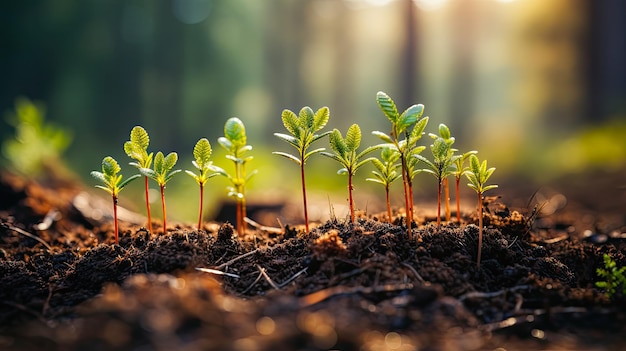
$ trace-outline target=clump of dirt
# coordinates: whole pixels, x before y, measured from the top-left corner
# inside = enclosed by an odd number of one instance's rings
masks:
[[[363,215],[354,223],[333,219],[306,233],[289,228],[258,228],[239,238],[230,224],[210,223],[201,232],[184,225],[159,236],[138,225],[121,223],[120,245],[113,245],[112,225],[105,219],[99,222],[71,204],[82,190],[70,188],[57,189],[5,175],[0,183],[0,318],[0,348],[8,350],[156,349],[215,350],[308,350],[341,349],[381,350],[416,349],[446,350],[517,349],[580,349],[623,347],[626,330],[625,297],[620,293],[610,299],[594,285],[604,252],[610,254],[619,266],[626,266],[625,240],[615,237],[599,244],[574,231],[563,237],[561,225],[535,230],[533,218],[494,202],[486,216],[481,265],[476,264],[478,228],[471,213],[461,223],[449,222],[438,228],[431,223],[416,222],[412,241],[398,218],[391,225]],[[46,227],[46,219],[53,210],[58,213]]]

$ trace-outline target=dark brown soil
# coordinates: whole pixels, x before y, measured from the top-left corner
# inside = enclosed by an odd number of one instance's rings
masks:
[[[337,219],[323,223],[307,234],[299,228],[257,229],[240,239],[229,224],[208,223],[200,232],[188,226],[178,226],[165,235],[150,233],[140,226],[121,222],[120,245],[114,245],[112,221],[98,221],[75,201],[81,190],[67,184],[40,184],[4,174],[0,183],[0,349],[7,350],[442,350],[626,350],[626,298],[621,292],[610,299],[593,284],[598,280],[596,269],[603,266],[602,255],[608,252],[620,266],[626,265],[626,226],[624,191],[609,193],[617,207],[594,213],[592,206],[572,196],[566,208],[556,208],[549,217],[534,216],[532,207],[523,215],[495,201],[489,205],[480,268],[476,266],[478,228],[472,214],[461,223],[446,223],[438,230],[430,218],[420,220],[410,241],[404,226],[384,223],[373,217],[360,217],[355,225]]]

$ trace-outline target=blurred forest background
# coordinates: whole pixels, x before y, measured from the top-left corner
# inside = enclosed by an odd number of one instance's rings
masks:
[[[598,169],[621,169],[626,163],[626,1],[619,0],[129,0],[25,0],[0,2],[0,136],[4,145],[15,136],[15,99],[22,96],[45,105],[45,120],[67,130],[72,139],[62,156],[66,165],[90,185],[89,171],[99,169],[102,158],[109,154],[119,161],[126,176],[135,173],[121,147],[133,126],[140,124],[151,134],[150,151],[179,152],[178,168],[191,169],[191,151],[198,138],[207,137],[214,147],[214,163],[229,168],[217,143],[227,117],[238,116],[246,124],[249,144],[254,145],[252,167],[261,171],[251,184],[249,196],[267,199],[284,190],[298,189],[299,179],[296,164],[271,154],[271,150],[292,151],[272,133],[285,131],[279,116],[284,107],[298,112],[302,106],[329,107],[332,115],[328,127],[345,131],[350,124],[359,123],[364,133],[363,146],[379,142],[368,132],[390,128],[375,102],[375,93],[381,89],[393,97],[401,110],[415,103],[423,103],[431,120],[426,132],[436,132],[438,123],[446,123],[457,138],[456,146],[462,150],[475,149],[496,168],[495,182],[510,177],[540,182],[564,175]],[[345,179],[335,175],[336,164],[320,157],[310,159],[309,187],[319,193],[322,201],[344,202]],[[195,217],[195,201],[176,200],[197,194],[192,178],[179,174],[171,183],[172,216],[188,220]],[[225,195],[225,180],[209,180],[208,191],[214,198]],[[371,169],[362,170],[356,188],[378,193],[377,186],[364,183]],[[434,187],[434,180],[425,175],[417,177],[418,187]],[[10,167],[14,157],[3,147],[2,167]],[[138,184],[129,193],[142,191]]]

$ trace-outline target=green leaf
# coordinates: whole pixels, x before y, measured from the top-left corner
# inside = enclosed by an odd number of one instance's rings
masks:
[[[397,123],[400,130],[405,130],[412,125],[415,124],[422,115],[424,111],[424,105],[420,104],[416,104],[411,106],[404,111],[400,116]]]
[[[246,145],[247,141],[244,124],[240,119],[236,117],[232,117],[226,121],[224,128],[224,136],[231,142],[232,146],[237,149],[244,145]]]
[[[447,140],[451,138],[451,134],[449,128],[443,123],[439,125],[439,134],[443,139]]]
[[[338,129],[334,129],[330,135],[329,138],[329,142],[332,150],[336,152],[336,153],[341,159],[345,159],[346,155],[348,151],[346,144],[339,130]]]
[[[134,145],[138,146],[140,149],[145,150],[148,148],[150,140],[148,134],[144,128],[140,126],[136,126],[131,130],[130,137],[130,142]]]
[[[293,155],[287,153],[281,152],[271,152],[276,155],[282,156],[295,162],[300,165],[302,162],[299,158]]]
[[[177,162],[178,158],[178,157],[176,152],[170,152],[164,159],[164,169],[168,172],[174,167]]]
[[[315,149],[306,153],[303,158],[303,162],[306,162],[307,159],[314,154],[319,153],[325,150],[325,148],[317,148],[319,149]]]
[[[282,111],[281,117],[283,124],[288,131],[292,134],[295,135],[298,131],[299,125],[298,118],[295,114],[295,113],[287,109],[286,109]]]
[[[415,144],[422,136],[427,125],[429,120],[429,119],[428,115],[418,121],[415,125],[411,133],[410,138],[410,144]]]
[[[194,147],[193,151],[193,155],[197,164],[197,168],[203,169],[209,164],[209,160],[212,153],[212,149],[209,141],[205,138],[201,138]]]
[[[120,183],[119,183],[118,187],[118,191],[123,189],[127,184],[136,179],[142,176],[139,174],[135,174],[124,181]],[[120,179],[121,181],[121,177],[120,175]]]
[[[398,116],[398,111],[394,102],[385,92],[379,91],[376,96],[377,102],[380,108],[394,126],[397,123],[399,115]]]
[[[163,154],[160,150],[156,155],[154,162],[154,171],[155,173],[160,175],[165,173],[164,168],[164,156]]]
[[[218,143],[226,150],[230,152],[233,148],[233,143],[232,145],[231,141],[224,137],[219,137],[218,139]]]
[[[103,173],[98,171],[93,171],[89,174],[93,177],[99,181],[103,183],[107,182],[106,181]]]
[[[279,133],[274,133],[275,136],[282,140],[287,142],[299,150],[301,146],[296,138],[290,135]]]
[[[306,106],[300,110],[299,115],[299,123],[300,127],[304,130],[310,131],[313,129],[314,123],[314,113],[313,111],[310,107]]]
[[[314,132],[318,131],[324,128],[329,120],[330,115],[329,108],[324,106],[316,111],[314,117],[314,122],[312,130]]]
[[[103,159],[102,164],[102,170],[105,176],[106,177],[110,177],[115,176],[119,171],[120,173],[121,169],[118,163],[112,157],[108,156]]]
[[[390,144],[394,143],[393,139],[388,135],[382,132],[378,131],[373,131],[372,134],[376,136],[385,142]]]
[[[349,128],[346,134],[345,143],[347,150],[351,152],[355,152],[359,146],[361,141],[361,132],[360,127],[356,124],[352,124]]]

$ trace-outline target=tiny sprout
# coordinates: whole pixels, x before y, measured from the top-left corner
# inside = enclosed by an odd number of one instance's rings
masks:
[[[477,266],[480,266],[482,246],[483,222],[483,204],[482,197],[484,192],[498,187],[497,185],[486,185],[486,183],[495,170],[495,168],[487,168],[487,161],[485,160],[481,163],[476,155],[472,154],[469,157],[470,167],[464,173],[469,182],[468,186],[476,191],[478,198],[479,226],[479,237],[477,259]]]
[[[298,150],[298,155],[296,156],[283,152],[273,152],[273,154],[280,155],[297,163],[300,167],[305,226],[306,232],[309,232],[309,227],[304,166],[308,158],[313,155],[321,152],[325,150],[324,148],[315,149],[311,151],[307,151],[311,144],[316,141],[329,134],[330,132],[319,134],[314,134],[325,127],[329,119],[329,109],[326,107],[322,107],[314,113],[310,107],[305,107],[300,110],[298,117],[293,111],[285,109],[281,116],[283,124],[291,135],[280,133],[274,133],[275,136],[282,140],[287,142]]]
[[[134,175],[123,181],[122,180],[122,174],[118,175],[121,169],[118,163],[112,157],[108,156],[102,160],[102,172],[92,170],[91,175],[105,185],[96,185],[96,187],[106,191],[112,196],[113,204],[114,222],[115,244],[119,243],[118,235],[119,237],[117,210],[118,194],[128,183],[141,176],[138,174]]]
[[[367,178],[366,180],[383,185],[385,189],[387,213],[389,223],[392,223],[392,215],[389,190],[392,183],[401,177],[401,174],[396,171],[399,165],[397,162],[400,158],[400,154],[389,146],[382,148],[380,159],[372,159],[373,164],[377,170],[373,171],[375,178]]]
[[[338,174],[348,174],[348,184],[350,215],[351,223],[355,223],[353,193],[353,184],[352,179],[358,169],[368,162],[374,160],[374,157],[361,160],[365,155],[379,147],[377,146],[369,147],[357,154],[357,150],[360,145],[361,139],[361,130],[357,124],[353,124],[349,128],[344,139],[339,130],[334,129],[329,137],[330,146],[334,153],[322,152],[322,155],[329,157],[340,163],[343,167],[338,172]]]
[[[171,152],[166,156],[161,152],[159,150],[154,159],[154,165],[153,169],[145,168],[140,168],[139,171],[144,175],[154,180],[159,185],[160,189],[163,220],[163,233],[167,233],[167,223],[166,206],[164,192],[166,184],[173,176],[182,170],[172,170],[177,162],[178,157],[176,152]]]
[[[422,117],[425,105],[419,104],[412,105],[400,114],[393,100],[385,93],[381,91],[377,93],[376,99],[381,110],[392,124],[391,133],[387,134],[383,132],[377,131],[371,132],[386,143],[379,146],[391,145],[400,155],[405,202],[405,206],[407,214],[406,221],[409,238],[412,238],[413,202],[413,195],[412,180],[415,173],[410,169],[416,165],[411,161],[412,155],[421,152],[421,150],[415,150],[417,141],[422,137],[425,128],[428,122],[428,117]],[[399,138],[404,134],[404,139]]]
[[[124,152],[130,157],[138,162],[131,162],[130,164],[138,169],[145,168],[150,168],[153,160],[153,153],[148,154],[147,149],[150,141],[149,136],[145,129],[140,126],[135,126],[131,131],[130,136],[130,140],[124,143]],[[151,233],[153,232],[152,226],[151,209],[149,199],[149,177],[144,176],[145,199],[148,221],[148,228]]]
[[[224,137],[217,138],[219,143],[229,154],[225,157],[233,162],[235,167],[235,171],[234,175],[229,174],[222,168],[215,166],[211,166],[212,170],[225,177],[231,182],[232,186],[228,188],[228,196],[232,197],[236,200],[237,206],[237,230],[240,235],[244,235],[246,228],[246,224],[245,220],[246,214],[246,208],[245,187],[250,178],[257,173],[256,169],[249,174],[246,174],[245,164],[252,160],[253,156],[248,156],[244,157],[244,154],[252,149],[252,145],[247,145],[247,139],[243,122],[234,116],[226,121],[224,128]]]
[[[474,150],[458,155],[461,157],[456,158],[454,162],[455,167],[454,172],[456,183],[455,193],[456,203],[456,213],[457,221],[459,224],[461,220],[460,203],[460,180],[462,175],[465,171],[469,170],[469,167],[464,166],[465,162],[472,154],[476,154],[478,152]]]
[[[443,181],[449,175],[453,174],[453,164],[458,156],[454,156],[451,146],[454,141],[454,138],[445,139],[442,137],[437,136],[430,148],[433,156],[433,162],[420,155],[415,155],[415,157],[424,162],[428,167],[422,170],[433,175],[438,180],[438,194],[437,217],[437,227],[440,228],[441,220],[441,193]]]
[[[199,184],[200,190],[199,213],[198,223],[197,227],[200,231],[202,223],[203,203],[204,186],[209,179],[219,174],[217,173],[210,173],[212,164],[209,160],[212,150],[210,143],[206,138],[202,138],[195,144],[193,151],[194,160],[192,162],[193,166],[198,170],[198,174],[195,173],[189,170],[184,171],[189,175]]]
[[[600,288],[605,289],[607,297],[611,298],[616,292],[618,287],[621,285],[622,289],[622,294],[626,294],[626,266],[618,268],[616,263],[607,253],[603,254],[604,268],[597,268],[596,271],[598,276],[606,280],[595,282],[595,285]]]

